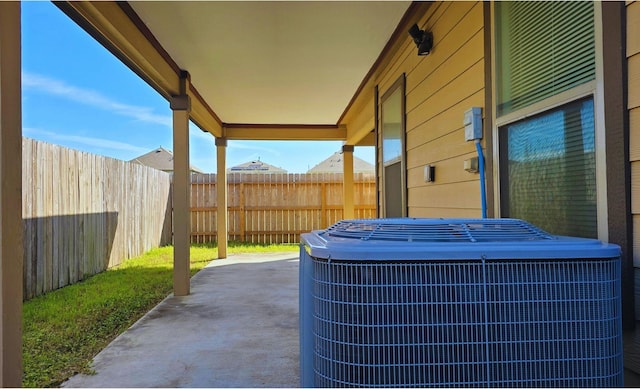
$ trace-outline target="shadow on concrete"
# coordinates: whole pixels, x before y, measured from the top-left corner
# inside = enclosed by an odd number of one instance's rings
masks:
[[[298,253],[279,254],[235,255],[223,260],[214,260],[191,279],[191,295],[182,297],[169,296],[101,352],[94,360],[95,375],[78,375],[63,383],[63,387],[299,387],[298,292]]]

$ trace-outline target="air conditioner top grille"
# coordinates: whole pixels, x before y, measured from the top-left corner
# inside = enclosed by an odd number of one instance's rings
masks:
[[[334,260],[380,261],[417,260],[482,260],[559,259],[580,258],[585,259],[612,258],[621,256],[619,246],[599,241],[599,240],[552,235],[524,221],[516,219],[451,219],[399,218],[397,219],[367,219],[343,220],[324,230],[313,231],[301,235],[301,242],[308,254],[315,258]]]
[[[551,240],[556,238],[542,230],[524,221],[515,219],[372,219],[370,220],[345,220],[337,223],[325,230],[324,234],[335,237],[366,240],[377,240],[415,242],[459,242],[463,241],[474,242],[534,241],[539,240]]]

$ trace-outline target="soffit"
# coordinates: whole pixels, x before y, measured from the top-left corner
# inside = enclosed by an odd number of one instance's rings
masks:
[[[203,2],[141,1],[129,3],[154,36],[180,68],[190,73],[192,83],[203,98],[223,122],[257,124],[335,124],[388,41],[411,2],[396,1],[382,2],[359,1],[355,2],[332,1],[322,2],[272,2],[268,1],[248,2]]]

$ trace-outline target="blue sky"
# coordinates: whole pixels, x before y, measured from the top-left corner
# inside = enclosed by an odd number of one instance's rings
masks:
[[[118,159],[129,160],[160,146],[172,150],[171,112],[168,102],[79,27],[50,2],[28,2],[22,2],[23,136]],[[228,141],[227,166],[231,166],[257,159],[285,169],[292,173],[302,173],[341,149],[342,142]],[[214,137],[191,124],[190,135],[190,163],[207,172],[216,172]],[[373,147],[357,147],[354,155],[372,163],[374,159]]]

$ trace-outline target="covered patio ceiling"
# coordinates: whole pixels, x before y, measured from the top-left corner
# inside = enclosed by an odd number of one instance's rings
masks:
[[[188,72],[190,81],[189,92],[192,101],[191,118],[202,130],[227,139],[316,139],[349,140],[354,145],[372,130],[372,122],[364,124],[365,128],[350,128],[350,137],[344,118],[355,97],[365,86],[371,73],[392,41],[395,33],[408,37],[407,32],[398,28],[412,3],[405,1],[282,1],[167,1],[101,2],[55,2],[61,9],[168,99],[180,93],[178,79],[182,70]]]
[[[344,171],[343,218],[353,218],[353,146],[368,143],[375,123],[374,94],[376,79],[395,51],[406,43],[408,26],[418,20],[430,2],[186,2],[57,1],[56,5],[164,97],[172,110],[174,166],[173,184],[174,296],[184,296],[190,294],[190,210],[189,119],[216,138],[217,181],[226,182],[225,164],[227,141],[236,139],[309,140],[344,140]],[[22,379],[21,315],[23,282],[22,271],[22,239],[21,192],[22,172],[14,167],[21,164],[21,12],[19,2],[0,2],[0,174],[3,183],[0,198],[1,229],[0,282],[3,286],[0,295],[0,384],[4,387],[19,387]],[[217,219],[218,257],[225,258],[228,235],[228,213],[219,211]],[[227,190],[217,190],[216,205],[218,209],[228,209]]]

